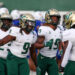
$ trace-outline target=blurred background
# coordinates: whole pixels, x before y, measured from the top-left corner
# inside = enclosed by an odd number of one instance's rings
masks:
[[[20,11],[20,14],[30,13],[35,16],[36,19],[41,19],[41,21],[43,17],[44,19],[44,14],[46,10],[47,12],[47,10],[52,8],[56,9],[60,11],[61,17],[63,17],[64,14],[68,11],[75,10],[74,4],[75,6],[75,0],[0,0],[0,8],[3,7],[9,8],[8,9],[10,12],[11,14],[11,11],[16,9]],[[62,18],[60,19],[62,20]]]
[[[0,7],[2,7],[2,6],[6,7],[10,10],[16,9],[21,10],[32,10],[36,11],[39,10],[43,11],[47,10],[51,8],[54,8],[58,10],[62,11],[75,10],[74,4],[75,6],[75,0],[0,0]]]
[[[64,16],[66,13],[66,12],[70,11],[74,11],[75,9],[74,5],[75,7],[75,0],[0,0],[0,8],[4,7],[8,9],[10,14],[12,10],[19,10],[19,11],[21,15],[27,13],[28,13],[32,14],[35,18],[37,20],[43,21],[45,18],[45,11],[46,11],[53,8],[59,10],[61,17],[60,24],[63,25],[63,22]],[[32,71],[30,75],[36,75],[35,70],[35,65],[33,70],[35,71],[33,73]],[[30,61],[31,68],[33,68],[33,65],[31,65],[32,64],[34,63],[31,62]],[[17,20],[19,17],[18,15],[18,17]],[[31,61],[31,59],[29,60]]]

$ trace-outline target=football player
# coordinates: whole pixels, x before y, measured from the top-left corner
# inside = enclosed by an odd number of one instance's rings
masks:
[[[72,47],[69,51],[69,48],[67,51],[71,52],[67,54],[69,54],[68,57],[68,62],[66,66],[64,71],[64,75],[75,75],[75,69],[74,71],[75,65],[75,39],[74,41],[75,37],[74,34],[75,36],[75,12],[71,12],[65,16],[65,20],[66,28],[68,28],[68,30],[65,30],[63,33],[63,41],[67,41],[67,45],[70,40]]]
[[[64,69],[68,61],[71,48],[72,48],[72,44],[69,40],[68,44],[66,40],[64,43],[63,41],[64,45],[64,51],[62,61],[60,68],[60,72],[64,72]],[[67,28],[66,27],[69,17],[69,15],[73,12],[68,12],[62,17],[64,18],[63,23],[63,25],[66,31],[67,30],[69,29]],[[68,27],[68,26],[67,25],[67,27]]]
[[[37,70],[37,75],[45,75],[46,71],[48,74],[49,75],[58,75],[58,66],[56,62],[56,57],[57,49],[59,48],[59,44],[61,41],[61,32],[59,28],[57,27],[59,23],[60,19],[60,15],[58,11],[55,9],[50,9],[52,10],[48,10],[45,15],[45,19],[46,23],[42,26],[41,25],[38,31],[38,37],[37,41],[35,45],[36,48],[40,49],[40,50],[37,60],[37,67],[38,65]]]
[[[0,26],[1,24],[0,29],[0,41],[2,39],[10,33],[8,31],[12,24],[11,25],[12,21],[12,17],[8,14],[2,14],[0,18]],[[8,48],[9,43],[8,45],[8,43],[2,46],[0,46],[0,75],[7,75],[7,71],[6,60],[8,52],[7,50]]]
[[[35,25],[35,21],[34,17],[28,14],[26,14],[22,16],[20,21],[20,25],[21,29],[18,27],[12,27],[10,28],[10,32],[8,36],[7,36],[3,39],[0,41],[0,45],[3,45],[11,41],[10,49],[8,53],[7,59],[7,63],[8,75],[29,75],[29,70],[30,72],[28,63],[27,58],[26,58],[30,51],[30,54],[32,58],[35,63],[36,66],[36,58],[35,60],[36,57],[35,50],[33,46],[35,45],[33,45],[36,41],[37,37],[36,37],[34,32],[33,31]]]

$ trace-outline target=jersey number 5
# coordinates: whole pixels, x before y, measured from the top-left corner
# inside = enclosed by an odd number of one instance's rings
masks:
[[[56,39],[54,43],[54,40],[52,38],[50,41],[51,43],[49,47],[49,49],[52,49],[52,46],[54,50],[58,49],[59,45],[60,39]],[[53,47],[53,42],[55,47],[56,45],[56,48]]]

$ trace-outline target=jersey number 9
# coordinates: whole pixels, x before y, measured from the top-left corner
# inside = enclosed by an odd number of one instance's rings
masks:
[[[22,54],[26,54],[27,53],[29,48],[30,48],[30,43],[26,42],[25,44],[24,42],[23,50],[26,52],[22,52]]]

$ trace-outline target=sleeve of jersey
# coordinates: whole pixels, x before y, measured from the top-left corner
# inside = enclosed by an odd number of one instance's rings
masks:
[[[71,39],[71,36],[69,30],[65,30],[67,31],[63,31],[62,34],[62,41],[64,41],[62,42],[67,41]]]
[[[63,67],[65,67],[68,62],[70,54],[71,49],[72,47],[72,43],[69,41],[68,45],[65,52],[61,65]]]
[[[17,36],[18,32],[19,34],[19,29],[15,27],[11,27],[9,31],[9,35],[13,36]]]
[[[44,31],[46,31],[45,28],[41,27],[40,27],[38,31],[38,36],[46,36],[46,32]]]

